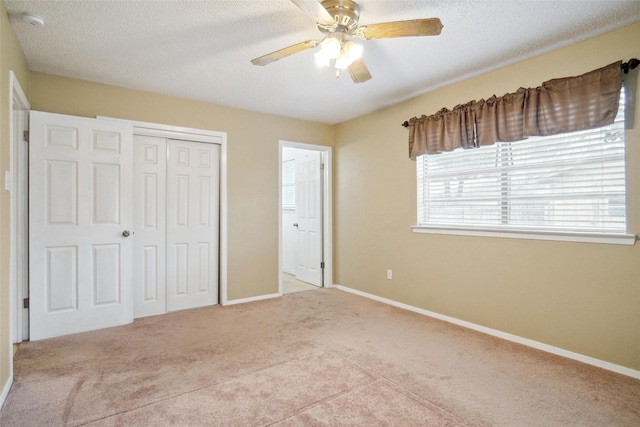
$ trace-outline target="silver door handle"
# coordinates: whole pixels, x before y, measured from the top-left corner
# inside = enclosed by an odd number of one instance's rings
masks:
[[[294,223],[293,226],[297,228],[298,228],[299,224],[298,223]]]
[[[129,237],[131,233],[130,232],[129,230],[125,230],[122,232],[122,236],[125,238]]]

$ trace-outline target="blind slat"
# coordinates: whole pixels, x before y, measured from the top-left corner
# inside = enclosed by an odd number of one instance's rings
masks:
[[[283,162],[282,165],[282,209],[296,209],[296,190],[295,186],[296,182],[296,163],[294,158]]]

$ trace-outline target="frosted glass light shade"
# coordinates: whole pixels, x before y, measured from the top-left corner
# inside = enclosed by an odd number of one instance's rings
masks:
[[[344,50],[345,50],[349,59],[350,63],[357,60],[361,58],[363,51],[363,46],[355,43],[351,41],[347,41],[344,46]]]
[[[335,68],[343,70],[347,68],[351,65],[352,61],[350,61],[347,53],[343,50],[336,60],[335,63]]]
[[[331,37],[326,37],[321,43],[321,51],[323,51],[328,58],[333,59],[338,57],[341,51],[341,45],[340,41],[336,39]]]
[[[331,58],[325,54],[323,50],[320,50],[314,54],[315,60],[317,65],[320,66],[329,67],[330,65]]]

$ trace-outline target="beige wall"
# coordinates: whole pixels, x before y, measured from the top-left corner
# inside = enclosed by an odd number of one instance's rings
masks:
[[[425,234],[415,234],[409,229],[416,221],[415,163],[407,158],[407,131],[399,124],[413,116],[433,113],[444,107],[514,91],[520,87],[536,86],[548,79],[580,74],[621,59],[640,58],[640,23],[629,27],[419,96],[413,99],[339,125],[336,132],[335,254],[337,283],[366,292],[634,369],[640,371],[640,243],[630,246]],[[626,132],[630,232],[640,235],[640,108],[638,104],[634,128]],[[385,280],[386,268],[393,269],[393,280]]]
[[[10,116],[11,95],[9,91],[9,71],[12,70],[18,79],[22,88],[28,96],[29,78],[28,69],[14,32],[9,22],[4,2],[0,2],[0,172],[1,176],[0,197],[0,394],[5,387],[10,376],[10,359],[12,355],[12,349],[10,343],[10,301],[9,278],[10,234],[10,193],[4,190],[4,171],[10,170],[10,130],[9,126]]]

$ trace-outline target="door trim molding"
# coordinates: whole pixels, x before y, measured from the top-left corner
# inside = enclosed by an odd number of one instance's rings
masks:
[[[98,116],[99,119],[121,121],[129,123],[133,126],[133,134],[186,140],[199,142],[220,144],[220,228],[219,232],[220,244],[219,256],[220,260],[219,270],[220,278],[220,293],[219,304],[228,306],[227,271],[228,255],[227,246],[227,133],[223,132],[192,128],[146,122],[102,116]]]
[[[0,396],[0,409],[1,409],[6,400],[6,399],[13,384],[14,375],[13,374],[13,369],[12,369],[5,385]],[[10,358],[13,359],[13,356]]]
[[[323,152],[324,170],[322,175],[323,197],[323,257],[325,265],[324,273],[323,288],[333,287],[333,257],[332,253],[333,243],[332,239],[333,233],[333,209],[332,205],[333,199],[332,188],[332,147],[284,140],[280,140],[278,151],[278,168],[279,172],[278,177],[279,186],[278,191],[279,196],[278,201],[278,294],[283,296],[283,271],[282,212],[282,149],[285,147]]]
[[[26,247],[28,243],[28,217],[24,228],[27,232],[22,234],[18,233],[18,211],[28,201],[28,194],[18,194],[17,183],[25,182],[28,178],[24,169],[16,166],[24,159],[19,157],[20,152],[19,145],[23,140],[16,132],[15,126],[15,110],[23,110],[28,113],[30,109],[30,104],[14,72],[9,70],[9,91],[10,95],[9,116],[10,150],[10,167],[12,180],[10,194],[10,269],[9,273],[10,309],[10,319],[9,348],[12,352],[12,344],[22,342],[26,332],[23,318],[23,299],[29,295],[23,295],[23,288],[17,283],[18,271],[24,271],[26,259],[17,256],[18,247]],[[10,358],[10,373],[13,374],[13,354]],[[24,152],[28,158],[28,147]]]

